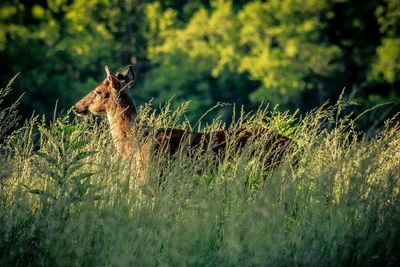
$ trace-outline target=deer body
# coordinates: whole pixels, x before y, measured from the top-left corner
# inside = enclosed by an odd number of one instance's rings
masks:
[[[142,173],[147,173],[146,169],[151,158],[152,153],[158,153],[162,151],[171,157],[175,155],[180,148],[187,150],[188,153],[194,150],[201,154],[210,149],[217,159],[225,156],[225,150],[230,138],[236,138],[235,150],[239,151],[242,148],[251,140],[255,140],[263,135],[270,135],[266,147],[260,149],[260,153],[266,153],[266,151],[271,151],[275,153],[282,153],[283,149],[291,140],[275,132],[272,132],[262,128],[242,128],[231,130],[224,130],[205,133],[192,132],[179,129],[167,128],[156,129],[150,138],[142,138],[150,133],[136,131],[133,126],[137,113],[134,102],[125,89],[134,79],[134,73],[132,67],[128,66],[122,73],[113,74],[106,66],[107,78],[85,97],[74,105],[73,110],[79,115],[85,115],[91,113],[97,115],[106,115],[109,123],[112,136],[115,146],[124,158],[133,160],[135,168]],[[269,160],[265,159],[265,164],[269,165]]]

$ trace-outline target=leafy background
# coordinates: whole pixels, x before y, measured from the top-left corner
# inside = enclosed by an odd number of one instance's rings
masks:
[[[400,125],[393,116],[382,128],[383,121],[399,111],[400,38],[399,33],[400,2],[392,0],[369,1],[281,0],[259,1],[208,1],[52,0],[13,1],[2,0],[0,4],[0,231],[0,266],[345,266],[398,266],[400,259]],[[113,147],[107,122],[89,116],[81,118],[70,113],[52,114],[58,99],[58,110],[67,109],[105,77],[103,68],[106,64],[116,71],[128,64],[135,64],[138,79],[131,93],[140,105],[152,98],[156,105],[174,97],[156,113],[150,103],[142,105],[133,131],[140,132],[142,126],[167,127],[204,131],[215,129],[264,126],[289,136],[296,143],[273,168],[266,170],[259,165],[265,143],[254,142],[238,155],[231,150],[236,140],[231,140],[227,155],[217,166],[209,162],[214,158],[208,149],[202,157],[189,157],[180,151],[172,163],[163,153],[155,154],[148,163],[149,177],[144,180],[134,161],[124,161]],[[203,117],[210,123],[197,122],[203,112],[219,102],[236,103],[236,111],[229,105],[221,104]],[[271,102],[271,109],[258,109],[259,104]],[[9,86],[5,86],[18,71],[21,75]],[[307,112],[329,100],[332,104]],[[17,100],[24,91],[20,106]],[[30,117],[23,122],[19,116]],[[237,111],[244,104],[244,111]]]
[[[51,116],[57,99],[60,109],[67,109],[104,77],[103,67],[107,64],[116,71],[128,64],[134,64],[137,72],[137,81],[132,93],[139,104],[153,98],[156,104],[164,102],[173,96],[177,107],[183,100],[191,100],[192,104],[188,114],[189,120],[194,121],[205,111],[218,102],[235,103],[239,106],[244,105],[247,110],[252,110],[262,103],[279,104],[281,109],[299,110],[303,113],[328,101],[335,102],[344,88],[350,104],[348,111],[357,114],[378,104],[388,103],[366,114],[358,123],[361,128],[381,126],[383,120],[399,111],[400,57],[400,4],[397,0],[341,1],[317,0],[216,1],[76,0],[2,0],[0,6],[0,79],[3,86],[17,73],[22,73],[15,82],[12,100],[25,92],[21,105],[23,115],[27,117],[34,112]],[[224,119],[229,119],[232,108],[226,105],[207,115],[208,120],[219,115]]]

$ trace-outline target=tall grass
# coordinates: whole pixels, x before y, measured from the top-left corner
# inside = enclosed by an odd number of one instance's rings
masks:
[[[181,152],[174,161],[166,160],[164,155],[154,155],[150,165],[150,178],[143,183],[138,183],[140,173],[132,171],[131,163],[121,159],[114,147],[106,124],[90,118],[78,119],[69,114],[60,116],[48,126],[37,118],[33,118],[7,137],[2,146],[0,206],[0,266],[50,265],[63,266],[178,266],[186,265],[261,266],[359,266],[396,265],[400,259],[400,141],[399,126],[390,122],[373,140],[354,130],[352,119],[339,115],[341,105],[340,101],[336,106],[320,108],[297,120],[293,128],[294,117],[287,114],[275,114],[260,110],[253,115],[241,113],[236,115],[231,127],[261,125],[289,133],[296,144],[273,169],[263,170],[258,159],[261,142],[254,142],[240,155],[229,155],[219,165],[211,164],[210,154],[189,158]],[[184,118],[186,104],[176,111],[165,108],[157,116],[148,105],[142,108],[136,126],[168,127],[191,128]],[[225,125],[217,120],[201,129],[216,129]]]

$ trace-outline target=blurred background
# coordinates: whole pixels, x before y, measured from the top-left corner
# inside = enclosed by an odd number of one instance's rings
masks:
[[[191,100],[188,118],[194,122],[207,110],[218,102],[234,104],[238,107],[244,105],[246,112],[255,109],[262,103],[278,104],[280,110],[299,110],[301,114],[326,102],[334,103],[345,87],[345,95],[350,104],[345,111],[356,116],[367,109],[380,105],[364,115],[358,122],[361,129],[381,126],[384,120],[400,111],[400,0],[335,0],[203,1],[89,0],[2,0],[0,4],[0,81],[3,88],[15,74],[21,73],[14,84],[13,94],[8,101],[12,101],[25,91],[20,108],[24,116],[30,116],[33,112],[51,117],[57,100],[59,109],[67,109],[89,91],[105,77],[104,67],[107,63],[115,72],[132,63],[137,73],[136,85],[130,91],[139,105],[153,98],[155,104],[162,103],[174,96],[174,106],[179,105],[182,101]],[[217,108],[206,119],[220,116],[229,121],[232,106]]]

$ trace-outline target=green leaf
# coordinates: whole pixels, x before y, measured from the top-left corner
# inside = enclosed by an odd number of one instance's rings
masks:
[[[76,127],[72,125],[63,125],[62,130],[62,131],[66,137],[70,137],[75,130]]]
[[[81,185],[80,190],[80,195],[83,196],[87,191],[91,184],[90,183],[90,177],[91,176],[87,177]]]
[[[73,179],[75,181],[80,181],[84,179],[90,178],[94,173],[90,172],[85,172],[87,173],[83,173],[72,177],[71,179]]]
[[[71,149],[76,150],[83,148],[84,146],[88,144],[88,141],[86,140],[80,140],[75,142],[71,145]]]
[[[41,189],[32,189],[25,185],[26,184],[21,183],[21,185],[25,187],[25,189],[26,187],[29,193],[38,195],[48,197],[53,199],[57,199],[48,192]]]
[[[97,153],[97,151],[86,151],[78,153],[75,157],[72,158],[72,161],[76,162],[93,155]]]

